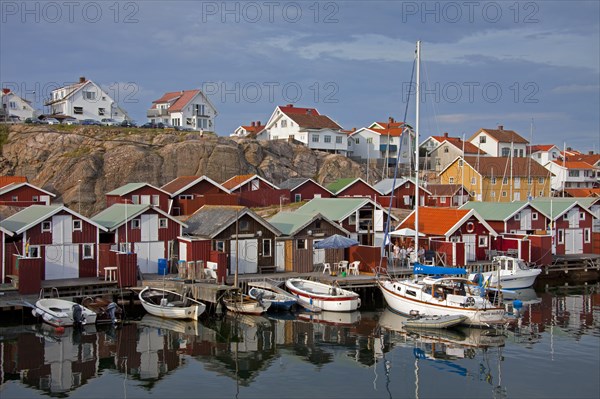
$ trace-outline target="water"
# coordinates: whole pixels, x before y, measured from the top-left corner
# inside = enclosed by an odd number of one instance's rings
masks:
[[[432,331],[408,331],[402,327],[402,317],[382,309],[350,313],[325,313],[321,315],[262,317],[251,316],[215,318],[198,323],[161,320],[147,315],[139,321],[118,328],[89,326],[82,332],[68,328],[62,333],[44,324],[0,328],[0,397],[4,399],[48,396],[82,398],[413,398],[600,398],[600,284],[536,293],[532,289],[519,294],[525,304],[519,323],[504,330],[487,330],[466,328]]]

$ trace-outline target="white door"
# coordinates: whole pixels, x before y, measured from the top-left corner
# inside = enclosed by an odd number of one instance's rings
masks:
[[[75,244],[54,244],[45,246],[45,279],[48,280],[56,279],[77,278],[79,277],[79,245]]]
[[[531,211],[532,210],[528,208],[524,208],[520,213],[520,230],[531,230],[532,226]]]
[[[384,227],[384,214],[383,210],[379,209],[375,209],[374,214],[374,230],[375,232],[379,232],[383,231]]]
[[[153,242],[158,241],[158,214],[142,214],[141,217],[141,242]]]
[[[140,203],[143,204],[151,204],[151,196],[149,195],[141,195],[140,199]]]
[[[137,255],[137,263],[140,268],[141,273],[158,273],[158,258],[165,258],[165,243],[161,241],[156,242],[138,242],[134,243],[134,251]]]
[[[52,217],[52,244],[69,244],[73,242],[72,237],[72,219],[70,215],[56,215]]]
[[[235,274],[236,262],[237,261],[238,268],[238,274],[257,273],[258,269],[258,239],[252,239],[250,240],[238,240],[237,246],[239,247],[239,256],[236,255],[236,243],[234,239],[230,243],[231,248],[230,253],[230,262],[231,274]]]
[[[513,198],[514,196],[513,200],[516,201],[520,201],[520,192],[516,192],[514,193],[513,194]]]
[[[285,242],[283,241],[277,241],[275,245],[275,254],[276,270],[279,271],[285,271]]]
[[[313,264],[325,263],[325,249],[318,249],[314,248],[314,245],[321,240],[314,240],[313,243]]]
[[[476,259],[476,235],[463,235],[462,238],[463,243],[464,241],[465,247],[465,257],[466,261],[475,261]]]
[[[578,228],[579,226],[579,207],[575,207],[569,210],[567,215],[569,223],[569,228]]]
[[[565,229],[565,254],[583,254],[583,229]]]
[[[179,245],[179,260],[187,260],[187,242],[180,242]]]

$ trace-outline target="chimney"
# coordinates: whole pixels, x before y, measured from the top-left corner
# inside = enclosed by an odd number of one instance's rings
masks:
[[[591,149],[588,153],[588,155],[594,155],[594,151],[592,150]]]
[[[86,78],[83,76],[82,75],[79,79],[79,83],[84,83],[86,82]]]
[[[261,121],[257,121],[256,124],[256,126],[261,126]]]
[[[255,123],[253,120],[251,123],[252,128],[253,127],[255,127]]]
[[[395,122],[394,118],[393,117],[389,117],[388,119],[388,123],[390,123],[390,124]]]
[[[352,130],[352,132],[355,132],[356,131],[356,127],[353,127]]]
[[[450,137],[449,136],[448,132],[444,132],[444,135],[442,135],[446,138]]]
[[[568,151],[572,151],[572,147],[566,147],[567,152]]]
[[[287,104],[286,107],[292,108],[295,106],[292,104]]]
[[[502,131],[503,129],[503,125],[498,125],[498,130]]]
[[[312,113],[312,109],[307,109],[306,113],[307,115],[311,115]]]

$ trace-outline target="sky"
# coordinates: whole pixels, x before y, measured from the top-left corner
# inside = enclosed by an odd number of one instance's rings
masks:
[[[291,103],[301,107],[315,107],[347,129],[358,128],[393,117],[415,126],[414,81],[413,67],[416,40],[422,42],[420,140],[445,132],[467,139],[478,130],[502,125],[536,144],[553,144],[588,151],[600,152],[600,2],[592,1],[244,1],[0,1],[0,84],[35,102],[38,109],[52,89],[77,81],[81,75],[101,85],[138,124],[147,121],[146,110],[165,92],[201,88],[217,109],[216,132],[224,137],[254,120],[266,123],[276,106]]]

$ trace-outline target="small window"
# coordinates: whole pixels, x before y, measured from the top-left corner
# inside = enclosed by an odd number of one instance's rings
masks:
[[[250,222],[247,220],[240,220],[238,226],[240,231],[242,231],[246,232],[250,230]]]
[[[463,160],[462,159],[458,161],[458,165],[462,167],[464,164]]]
[[[479,142],[482,143],[486,143],[486,136],[482,136],[484,135],[480,136],[479,137]]]
[[[94,245],[92,244],[83,244],[83,259],[93,259],[94,257]]]
[[[215,250],[220,252],[224,252],[225,248],[225,242],[223,241],[215,241]]]
[[[488,245],[488,236],[478,236],[478,246],[481,247],[487,247]]]
[[[37,196],[32,196],[32,202],[37,202],[39,201],[39,197]]]
[[[98,115],[101,116],[105,116],[106,112],[105,108],[98,108]]]
[[[123,243],[119,243],[119,251],[123,253],[129,253],[129,251],[128,246],[129,246],[127,242],[121,242]]]
[[[492,177],[491,179],[491,183],[492,185],[496,185],[497,181],[497,178],[496,177]]]
[[[515,221],[519,221],[520,219],[521,214],[520,213],[516,213],[518,214],[515,214],[514,219]]]
[[[507,197],[507,192],[506,191],[502,191],[502,197]]]
[[[579,215],[579,220],[584,221],[585,219],[585,212],[580,212]]]
[[[294,195],[294,200],[295,202],[299,202],[303,199],[302,198],[301,194],[298,193]]]
[[[193,199],[193,195],[189,194],[185,194],[187,195],[180,195],[179,198],[181,200],[189,200]]]
[[[14,202],[18,202],[18,196],[12,196],[12,201]]]
[[[272,255],[272,251],[271,240],[269,239],[263,239],[262,242],[262,251],[264,257],[271,257]]]
[[[348,224],[351,225],[356,225],[356,216],[355,214],[351,214],[348,218]]]
[[[360,141],[359,138],[356,138],[355,140],[355,144],[359,144]]]
[[[366,141],[367,144],[372,144],[373,142],[373,138],[367,138]]]
[[[304,239],[298,239],[296,242],[296,249],[306,249],[306,240]]]
[[[544,178],[543,177],[539,177],[541,178],[538,178],[538,182],[541,184],[545,183],[544,182]]]
[[[319,135],[317,134],[313,134],[312,137],[312,142],[314,143],[318,143],[319,141]]]
[[[74,113],[75,114],[83,114],[83,107],[79,107],[75,106],[77,107],[73,107]]]
[[[563,214],[563,215],[562,219],[566,221],[568,220],[568,214],[567,213]]]
[[[167,228],[168,226],[168,222],[167,218],[159,218],[159,228]]]
[[[446,202],[446,197],[440,197],[440,203],[445,204]]]
[[[406,290],[406,294],[411,296],[416,297],[416,292],[411,290]]]
[[[29,245],[27,249],[27,257],[34,258],[40,258],[41,256],[40,246],[36,245]]]
[[[471,179],[471,185],[475,185],[476,183],[476,179],[477,178],[473,177]]]
[[[496,192],[494,191],[491,192],[491,197],[494,198],[496,197]]]
[[[343,142],[343,137],[341,136],[337,136],[336,139],[336,144],[342,144]]]
[[[42,232],[50,232],[52,228],[52,224],[51,221],[44,221],[41,226]]]
[[[591,232],[590,228],[585,228],[584,231],[584,242],[586,243],[590,243],[591,241]]]
[[[281,123],[281,127],[283,128],[287,127],[287,120],[282,120]]]
[[[538,220],[538,213],[536,212],[532,212],[532,220]]]
[[[558,229],[557,232],[557,236],[558,234],[557,240],[559,244],[564,244],[564,230],[562,229]]]
[[[448,153],[449,151],[448,147],[445,147],[444,149],[444,153]],[[460,162],[459,161],[459,165],[462,166]]]
[[[454,177],[450,177],[449,180],[449,184],[453,184],[454,182]]]
[[[331,143],[331,136],[329,135],[325,135],[324,138],[324,143]]]
[[[132,194],[131,199],[132,204],[139,204],[139,195],[133,195]]]
[[[508,184],[508,178],[506,177],[504,177],[502,181],[503,186],[504,185]]]
[[[131,220],[131,228],[134,229],[140,229],[140,219],[135,219]]]
[[[160,196],[158,195],[152,195],[152,205],[157,206],[161,205],[160,204]]]
[[[251,190],[254,191],[258,190],[260,186],[260,181],[257,179],[255,179],[251,181]]]
[[[80,220],[73,220],[73,230],[76,231],[81,231],[82,229],[82,221]]]

